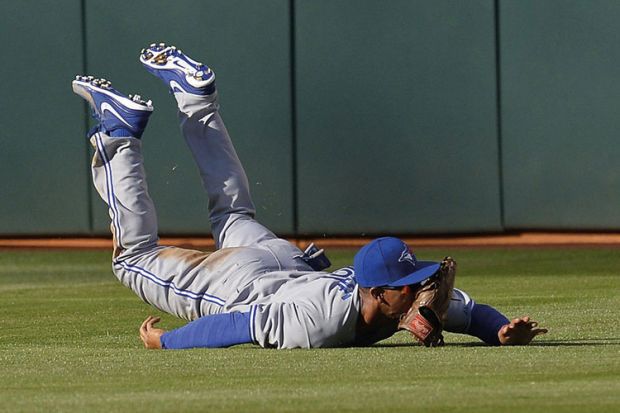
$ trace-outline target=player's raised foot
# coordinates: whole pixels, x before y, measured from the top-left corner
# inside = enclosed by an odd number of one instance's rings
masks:
[[[111,86],[111,82],[105,79],[78,75],[72,83],[73,91],[88,102],[92,110],[92,116],[100,123],[89,132],[89,136],[96,132],[103,132],[113,137],[131,137],[140,138],[153,111],[152,101],[145,101],[138,95],[132,95],[126,96]]]
[[[163,80],[165,84],[169,87],[172,93],[186,93],[203,96],[212,94],[215,90],[215,75],[213,71],[205,65],[190,58],[174,46],[168,45],[164,43],[154,43],[141,51],[140,57],[140,61],[148,71]]]

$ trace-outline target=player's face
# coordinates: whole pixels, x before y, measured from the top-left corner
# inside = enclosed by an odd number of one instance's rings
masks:
[[[400,289],[385,289],[383,295],[384,304],[382,310],[385,315],[390,318],[400,318],[400,316],[408,311],[412,304],[415,298],[415,294],[409,286],[405,286]]]

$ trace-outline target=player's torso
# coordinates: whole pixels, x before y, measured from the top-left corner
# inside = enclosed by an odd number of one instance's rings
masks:
[[[227,311],[247,311],[258,306],[262,320],[259,324],[263,326],[270,326],[269,330],[276,330],[271,334],[283,338],[276,343],[282,348],[303,347],[338,347],[351,344],[355,340],[357,322],[360,311],[360,300],[353,270],[347,267],[330,273],[320,272],[280,271],[267,273],[240,289],[239,294],[228,302]],[[298,321],[283,322],[283,317]]]

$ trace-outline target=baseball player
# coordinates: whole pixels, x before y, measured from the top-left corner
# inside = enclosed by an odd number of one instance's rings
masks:
[[[200,347],[224,347],[250,342],[269,348],[309,348],[372,344],[395,333],[400,319],[411,307],[418,289],[438,272],[441,263],[418,260],[402,240],[389,237],[376,239],[356,253],[354,265],[329,272],[323,271],[330,265],[323,252],[312,246],[305,251],[278,237],[254,219],[255,209],[250,196],[248,181],[219,113],[215,75],[209,67],[191,59],[177,48],[159,43],[142,50],[139,59],[145,68],[164,82],[178,102],[181,131],[196,163],[209,199],[209,217],[217,250],[210,253],[159,245],[155,207],[148,192],[141,150],[141,138],[153,109],[152,103],[136,95],[126,96],[112,87],[108,80],[78,75],[72,84],[73,91],[88,101],[99,124],[87,133],[95,150],[92,165],[93,182],[100,196],[108,205],[114,244],[113,271],[117,278],[144,301],[165,312],[190,321],[186,326],[167,332],[154,326],[159,318],[148,317],[139,329],[146,348],[176,349]],[[446,330],[475,336],[490,344],[528,344],[536,335],[547,332],[526,316],[510,321],[492,307],[476,303],[464,292],[455,289],[443,324]]]

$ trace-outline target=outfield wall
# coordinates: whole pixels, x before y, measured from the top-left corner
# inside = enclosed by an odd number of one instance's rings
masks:
[[[90,185],[89,148],[83,137],[90,124],[84,104],[71,93],[70,81],[75,74],[86,73],[110,78],[118,89],[152,98],[156,108],[144,137],[144,153],[151,194],[157,204],[161,233],[196,234],[208,232],[206,202],[196,170],[178,132],[174,101],[160,83],[141,68],[136,55],[145,44],[162,40],[182,46],[185,51],[211,65],[216,70],[223,115],[249,176],[260,220],[279,233],[287,235],[498,232],[524,229],[619,230],[620,142],[618,135],[620,45],[614,39],[619,36],[620,3],[616,1],[491,1],[267,0],[231,0],[155,1],[0,1],[0,32],[6,62],[0,69],[0,160],[0,235],[107,234],[108,214]]]

